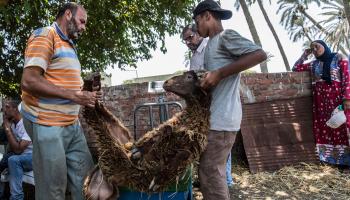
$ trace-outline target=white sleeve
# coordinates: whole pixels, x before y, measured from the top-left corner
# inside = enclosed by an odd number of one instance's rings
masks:
[[[21,136],[21,138],[19,139],[27,141],[31,141],[31,140],[24,127],[23,123],[22,119],[18,125],[20,126],[18,129],[19,133],[17,134]]]

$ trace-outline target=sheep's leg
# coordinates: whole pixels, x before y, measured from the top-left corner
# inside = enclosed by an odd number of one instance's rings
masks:
[[[94,170],[87,176],[84,182],[84,190],[83,190],[85,197],[85,199],[94,200],[102,200],[117,199],[119,196],[119,192],[117,188],[112,184],[107,182],[98,166],[96,166]]]
[[[119,143],[124,144],[128,142],[132,142],[132,138],[131,135],[125,126],[101,103],[96,101],[95,106],[96,116],[94,117],[101,118],[100,121],[108,125],[107,126],[108,131],[107,131],[114,141],[118,141]],[[90,74],[86,77],[84,81],[83,90],[90,91],[97,91],[101,89],[101,78],[100,73],[96,72]]]
[[[118,141],[119,144],[124,144],[129,142],[133,142],[133,138],[132,138],[130,133],[126,127],[102,104],[97,103],[96,107],[96,111],[98,112],[99,117],[101,117],[101,122],[107,125],[107,127],[108,131],[107,131],[114,141]]]

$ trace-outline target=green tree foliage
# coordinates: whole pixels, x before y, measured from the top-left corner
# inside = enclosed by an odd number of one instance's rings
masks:
[[[173,35],[181,31],[180,26],[191,20],[191,12],[198,0],[85,0],[79,1],[85,7],[88,12],[88,22],[87,29],[83,36],[77,41],[77,45],[80,61],[84,70],[102,70],[109,66],[115,66],[122,68],[129,66],[136,67],[135,63],[140,60],[146,60],[151,58],[151,50],[157,49],[159,44],[162,52],[166,52],[165,42],[164,41],[166,34]],[[55,18],[58,8],[66,1],[62,0],[24,0],[20,1],[12,0],[5,0],[0,6],[0,42],[1,46],[0,63],[0,94],[12,96],[18,93],[21,74],[24,61],[24,54],[26,42],[32,31],[38,28],[51,25]]]

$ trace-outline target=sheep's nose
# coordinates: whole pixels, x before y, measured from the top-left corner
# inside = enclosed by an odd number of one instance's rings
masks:
[[[175,83],[174,82],[172,79],[171,79],[169,79],[165,81],[164,84],[165,85],[169,86]]]

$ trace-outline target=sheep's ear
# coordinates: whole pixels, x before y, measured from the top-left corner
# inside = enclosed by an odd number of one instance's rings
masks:
[[[206,97],[208,95],[207,91],[206,91],[202,88],[200,88],[200,90]]]
[[[194,70],[194,71],[198,78],[200,78],[207,72],[209,71],[206,70]]]
[[[207,96],[208,95],[207,91],[200,86],[200,85],[202,78],[204,78],[206,73],[208,72],[204,70],[196,70],[198,71],[194,71],[194,73],[196,81],[195,85],[203,95]]]
[[[198,82],[197,80],[195,84],[196,86],[199,90],[200,92],[206,96],[208,95],[207,91],[200,86],[200,79],[198,79]]]

